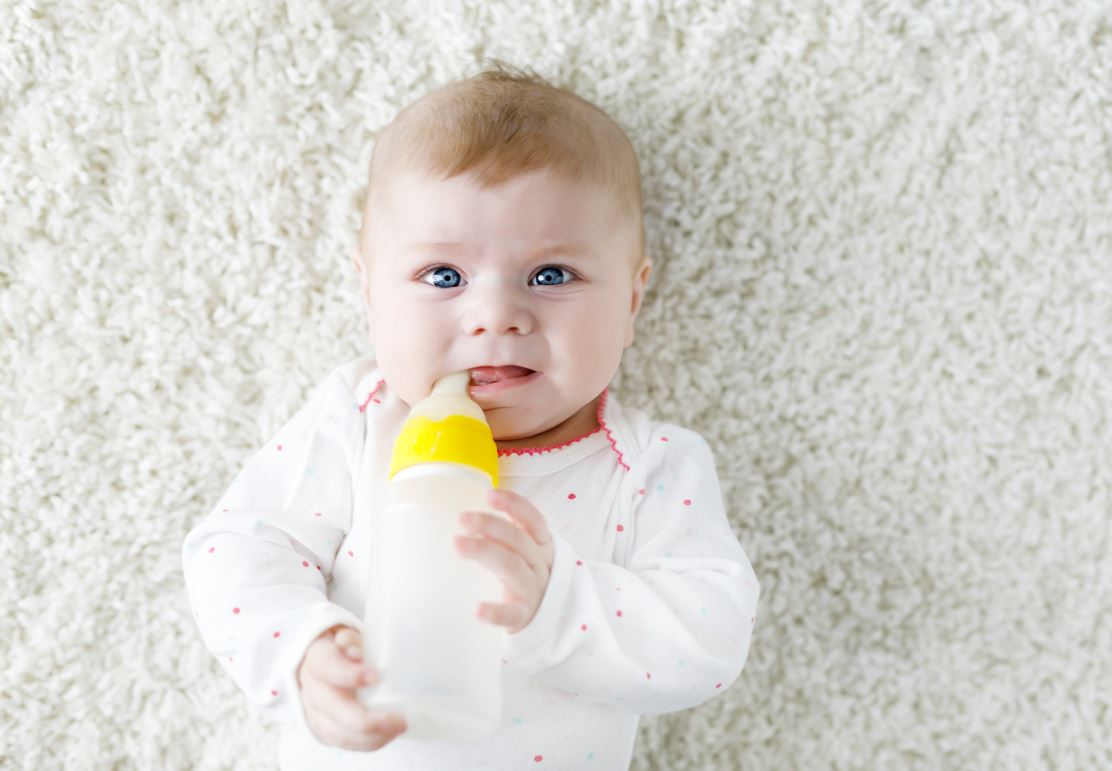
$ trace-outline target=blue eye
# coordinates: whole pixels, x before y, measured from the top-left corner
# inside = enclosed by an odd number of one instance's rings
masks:
[[[452,280],[450,276],[446,278],[442,275],[436,277],[432,285],[441,288],[454,288],[460,285],[459,273],[455,269],[444,266],[440,266],[429,270],[421,275],[422,281],[426,275],[436,275],[446,271],[456,275],[455,283],[451,283]],[[445,281],[449,283],[442,283]]]
[[[462,280],[458,271],[448,266],[435,266],[424,271],[418,276],[421,281],[437,288],[456,288],[461,285]],[[553,265],[544,267],[533,277],[539,281],[535,286],[561,286],[577,279],[576,275],[568,269]],[[427,281],[426,276],[433,276],[433,281]]]
[[[534,276],[539,279],[543,276],[548,276],[538,285],[543,286],[557,286],[565,284],[575,279],[574,274],[569,270],[556,266],[546,266]],[[556,283],[556,279],[551,278],[553,275],[552,271],[555,271],[556,275],[566,274],[571,277],[566,280]]]

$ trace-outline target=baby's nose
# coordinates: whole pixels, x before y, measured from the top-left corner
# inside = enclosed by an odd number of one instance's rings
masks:
[[[533,314],[525,300],[507,292],[491,291],[480,297],[476,297],[468,309],[464,321],[465,332],[470,335],[489,334],[529,334],[534,326]]]

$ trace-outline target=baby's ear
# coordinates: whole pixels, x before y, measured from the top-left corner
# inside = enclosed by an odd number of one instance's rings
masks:
[[[653,267],[651,258],[646,254],[639,264],[633,280],[631,307],[631,312],[628,322],[624,347],[628,348],[633,343],[635,332],[635,322],[643,301]]]
[[[649,283],[649,278],[653,269],[653,265],[650,257],[646,254],[642,259],[634,276],[632,305],[631,310],[633,315],[636,316],[640,309],[646,291]]]
[[[370,305],[368,275],[362,256],[362,251],[360,243],[356,243],[352,249],[351,256],[354,268],[359,277],[360,286],[359,293],[363,304],[366,317],[368,333],[368,339],[373,346],[374,339],[373,324],[372,317],[370,311]]]
[[[368,281],[368,275],[362,249],[361,243],[358,242],[352,247],[351,256],[353,266],[359,277],[360,283],[360,294],[365,298],[367,297]]]
[[[361,245],[358,240],[353,245],[350,254],[354,268],[358,274],[363,274],[362,254]]]

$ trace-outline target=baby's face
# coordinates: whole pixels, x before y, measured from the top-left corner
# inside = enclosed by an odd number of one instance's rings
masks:
[[[652,266],[646,258],[633,275],[634,225],[620,216],[609,192],[545,170],[521,174],[501,186],[481,189],[468,174],[433,182],[410,175],[391,181],[385,210],[373,212],[363,247],[369,255],[365,271],[356,258],[377,361],[388,384],[408,406],[427,396],[436,380],[452,372],[488,366],[516,365],[535,371],[532,375],[490,386],[472,386],[470,396],[482,407],[499,446],[527,446],[540,436],[545,444],[569,440],[594,427],[596,400],[617,371],[623,350],[633,342],[634,322]]]

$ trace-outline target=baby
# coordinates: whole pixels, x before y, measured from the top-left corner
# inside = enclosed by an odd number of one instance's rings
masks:
[[[644,248],[639,166],[633,147],[620,127],[594,105],[537,77],[500,66],[434,91],[400,112],[375,143],[355,264],[375,355],[343,364],[315,388],[309,400],[246,465],[211,512],[184,539],[183,565],[190,602],[205,644],[254,705],[282,726],[279,767],[293,769],[628,768],[640,715],[689,709],[719,694],[738,677],[747,658],[759,594],[757,578],[726,517],[713,455],[700,435],[619,403],[608,387],[629,344],[652,267]],[[385,677],[360,656],[372,510],[385,497],[392,444],[412,406],[443,376],[464,369],[472,372],[471,396],[484,411],[499,449],[499,486],[488,505],[506,517],[471,511],[462,515],[456,550],[490,569],[503,584],[502,601],[477,607],[478,619],[504,628],[502,724],[494,734],[474,742],[418,741],[407,738],[402,718],[367,709],[357,695]]]

